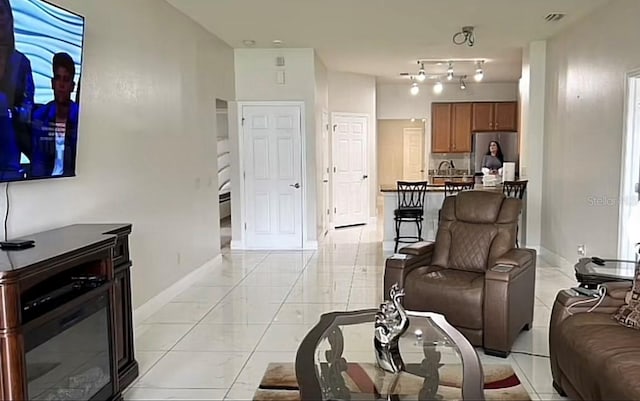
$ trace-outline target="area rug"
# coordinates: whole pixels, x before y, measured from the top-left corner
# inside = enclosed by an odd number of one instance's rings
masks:
[[[281,401],[301,401],[293,363],[271,363],[267,368],[260,384],[254,396],[254,401],[276,400]],[[530,401],[531,399],[510,365],[506,364],[483,364],[485,399],[499,401]],[[376,388],[382,384],[372,382],[371,377],[375,377],[375,365],[365,363],[348,363],[346,371],[342,374],[347,388],[352,394],[359,393],[358,399],[367,399],[366,393],[371,394],[371,399],[375,399],[375,394],[379,394],[380,389]],[[439,384],[437,393],[444,399],[459,399],[461,382],[460,373],[461,369],[459,365],[444,365],[438,370],[439,376]],[[394,383],[395,393],[399,394],[397,399],[417,399],[417,395],[423,386],[424,378],[409,372],[417,370],[411,366],[407,366],[408,372],[403,372],[399,375],[399,379]]]

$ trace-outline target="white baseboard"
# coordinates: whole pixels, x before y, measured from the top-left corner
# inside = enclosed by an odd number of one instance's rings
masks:
[[[317,250],[318,248],[318,241],[305,241],[304,245],[303,246],[303,250]]]
[[[244,242],[240,240],[232,240],[230,243],[230,249],[235,250],[241,250],[245,249]]]
[[[222,255],[218,255],[198,268],[193,271],[140,306],[133,311],[133,315],[134,327],[148,318],[156,312],[163,306],[192,285],[197,282],[200,277],[211,269],[214,265],[222,260]]]
[[[556,266],[562,268],[566,268],[570,269],[574,267],[574,263],[571,263],[559,255],[543,247],[539,247],[538,253],[541,258],[552,266]]]

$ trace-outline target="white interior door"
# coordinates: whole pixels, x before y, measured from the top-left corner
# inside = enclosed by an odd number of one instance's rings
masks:
[[[407,181],[421,181],[423,178],[423,146],[422,146],[424,134],[422,128],[403,128],[403,179]]]
[[[634,244],[640,242],[640,157],[640,72],[629,77],[627,86],[626,131],[624,142],[622,174],[621,184],[618,247],[618,258],[626,260],[636,260]]]
[[[301,109],[297,106],[242,106],[245,186],[245,217],[246,247],[257,249],[295,249],[302,248],[302,207],[301,126]]]
[[[333,170],[334,226],[337,227],[367,223],[368,217],[369,193],[368,188],[369,182],[367,168],[367,138],[368,134],[367,117],[338,114],[333,114]]]
[[[330,211],[330,193],[329,182],[330,178],[329,151],[329,125],[330,125],[328,112],[323,112],[322,117],[322,192],[323,206],[321,210],[322,214],[322,230],[324,235],[328,232]]]

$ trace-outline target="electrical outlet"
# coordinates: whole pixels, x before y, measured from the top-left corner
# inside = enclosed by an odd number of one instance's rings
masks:
[[[585,256],[586,254],[586,249],[584,244],[580,244],[577,246],[577,250],[578,256]]]

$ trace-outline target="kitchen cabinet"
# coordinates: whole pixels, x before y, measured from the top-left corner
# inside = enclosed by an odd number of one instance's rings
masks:
[[[480,102],[473,103],[472,112],[472,131],[517,131],[517,117],[518,113],[517,102]]]
[[[432,153],[467,153],[471,152],[471,127],[472,103],[432,103]]]
[[[451,131],[452,105],[451,103],[432,103],[432,153],[447,153],[450,151],[451,137]]]

